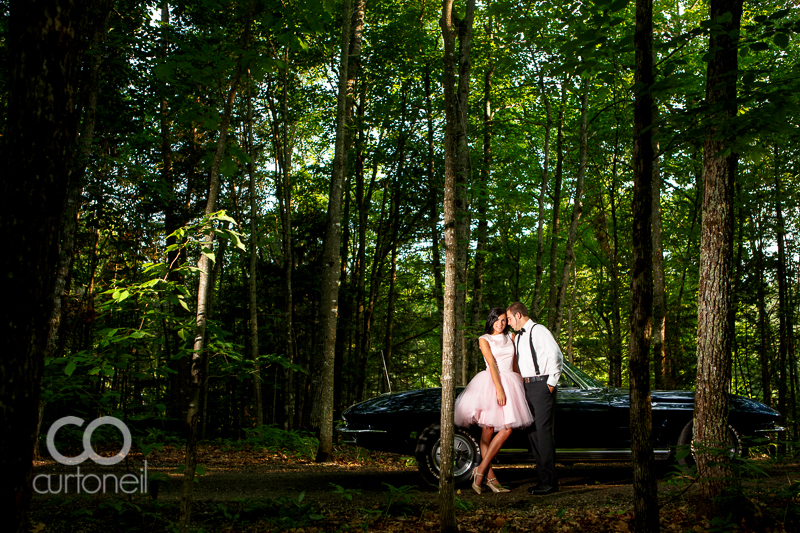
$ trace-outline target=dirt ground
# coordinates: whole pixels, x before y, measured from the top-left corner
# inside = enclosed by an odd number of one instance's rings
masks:
[[[307,533],[317,531],[415,531],[438,528],[438,487],[427,484],[407,458],[381,454],[342,455],[333,462],[321,464],[277,452],[204,448],[199,461],[205,472],[194,485],[193,524],[205,531],[291,531]],[[561,486],[556,494],[532,497],[526,491],[536,480],[535,468],[532,464],[496,465],[497,478],[512,492],[500,494],[485,491],[478,496],[469,486],[456,488],[457,515],[462,531],[534,531],[549,523],[557,531],[629,531],[633,512],[632,468],[623,463],[597,463],[589,464],[557,465]],[[109,495],[34,495],[31,514],[32,531],[103,531],[171,530],[174,526],[182,489],[182,475],[178,473],[182,459],[181,450],[167,450],[148,458],[149,496],[135,495],[122,504]],[[745,491],[754,509],[749,511],[745,519],[701,516],[695,510],[699,484],[685,477],[662,477],[658,483],[663,531],[792,531],[798,524],[793,522],[800,500],[789,488],[800,479],[800,463],[762,463],[766,475],[744,480]],[[66,467],[50,462],[36,463],[34,475],[73,472],[76,467]],[[139,475],[142,458],[130,457],[127,471]],[[108,474],[114,467],[82,467],[82,473]]]

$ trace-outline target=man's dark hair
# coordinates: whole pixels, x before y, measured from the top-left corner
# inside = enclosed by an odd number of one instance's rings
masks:
[[[519,312],[523,317],[528,317],[528,309],[523,303],[519,302],[513,302],[508,308],[508,312],[514,315]]]

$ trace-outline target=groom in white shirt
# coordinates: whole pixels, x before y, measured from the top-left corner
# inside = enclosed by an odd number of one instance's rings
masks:
[[[534,424],[528,428],[528,435],[537,467],[539,484],[528,489],[528,493],[536,495],[549,494],[558,491],[558,480],[555,470],[555,444],[553,432],[557,386],[563,368],[563,355],[551,332],[543,325],[535,323],[528,316],[527,307],[518,301],[507,308],[508,324],[517,331],[516,342],[518,363],[524,383],[527,402],[534,417]]]

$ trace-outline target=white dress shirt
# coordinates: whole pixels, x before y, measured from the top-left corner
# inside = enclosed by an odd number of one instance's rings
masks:
[[[533,321],[529,319],[523,327],[525,331],[515,339],[515,343],[518,347],[518,363],[522,377],[530,377],[537,376],[531,353],[529,337],[532,333],[533,346],[536,352],[540,375],[548,375],[547,384],[552,387],[556,386],[562,373],[563,361],[563,355],[551,332],[544,325],[538,324],[534,325]]]

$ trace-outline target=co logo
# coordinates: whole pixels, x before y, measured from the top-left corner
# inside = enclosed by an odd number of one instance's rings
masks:
[[[98,418],[87,425],[83,438],[84,452],[76,457],[65,457],[56,450],[54,442],[55,436],[58,430],[65,425],[75,425],[79,427],[83,425],[84,420],[73,416],[69,416],[58,419],[47,432],[46,445],[49,453],[59,463],[66,465],[75,465],[83,463],[88,458],[100,465],[115,465],[124,459],[131,447],[132,440],[130,431],[122,421],[114,417],[107,416]],[[123,435],[123,447],[119,453],[111,457],[103,457],[97,454],[92,447],[91,438],[93,431],[100,426],[107,424],[115,426]]]

